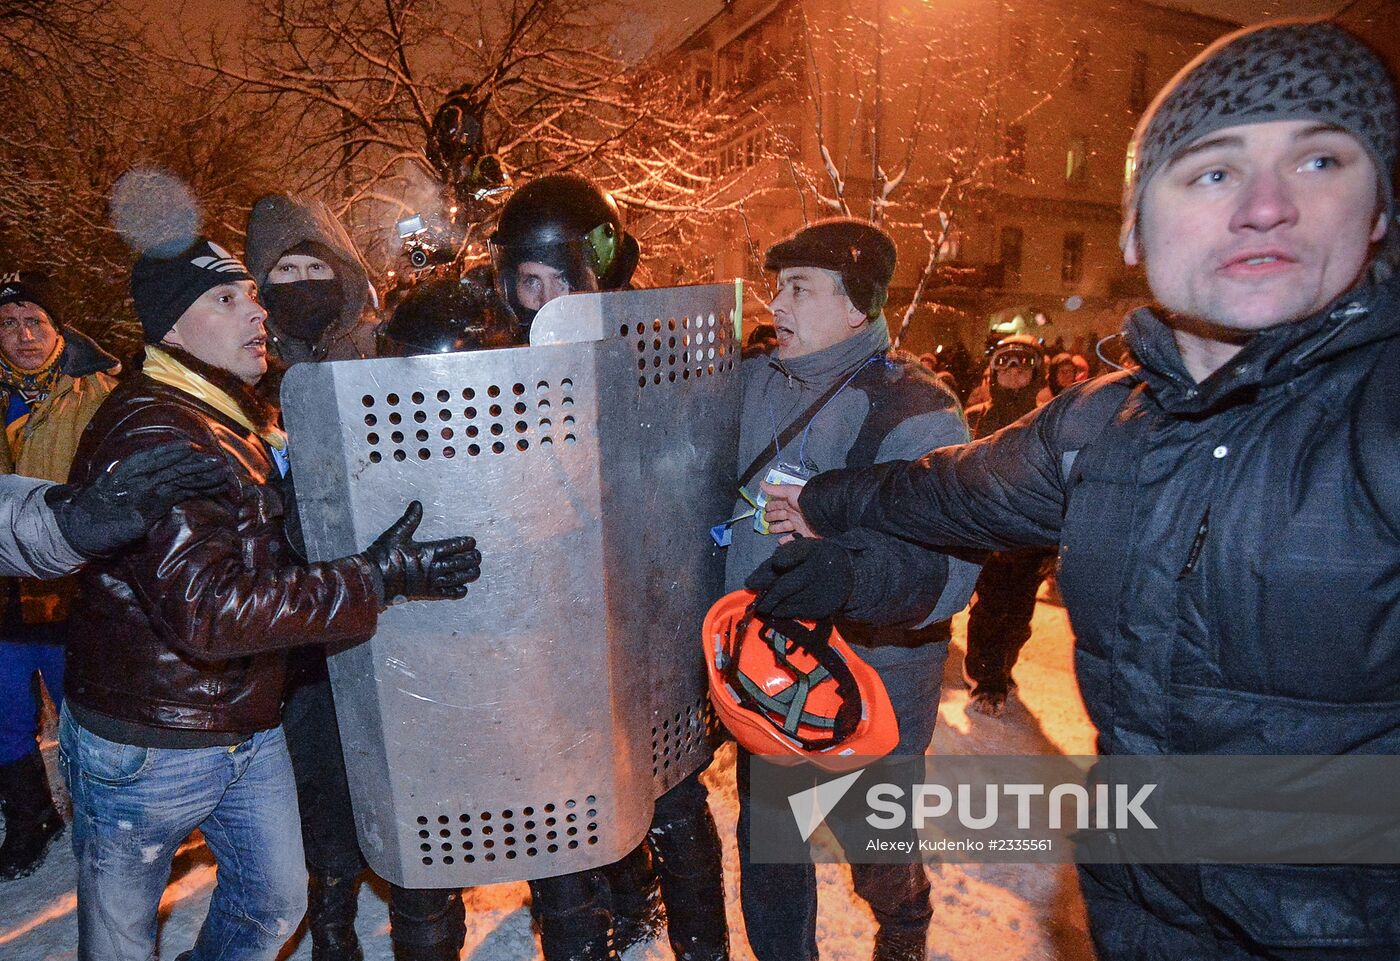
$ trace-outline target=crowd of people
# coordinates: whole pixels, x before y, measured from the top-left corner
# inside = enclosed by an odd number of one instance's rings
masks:
[[[1134,133],[1122,237],[1124,261],[1144,267],[1155,301],[1125,320],[1131,362],[1100,374],[1097,359],[1016,334],[991,343],[983,370],[893,349],[884,311],[898,256],[880,226],[848,217],[811,223],[766,250],[763,268],[776,279],[769,329],[752,334],[743,358],[734,516],[762,515],[724,532],[726,590],[753,590],[755,616],[829,622],[883,687],[898,728],[893,755],[921,757],[932,739],[952,617],[972,600],[965,671],[978,710],[1002,712],[1042,578],[1054,573],[1075,629],[1077,675],[1104,754],[1400,753],[1400,466],[1395,457],[1400,364],[1394,177],[1400,127],[1392,78],[1358,39],[1328,22],[1282,22],[1240,31],[1210,46],[1163,89]],[[524,346],[536,312],[560,295],[628,288],[641,252],[610,195],[577,175],[544,176],[515,189],[499,214],[488,285],[449,279],[421,283],[378,325],[369,271],[348,235],[321,203],[279,194],[258,201],[247,224],[246,263],[206,237],[123,216],[154,185],[139,171],[118,184],[115,224],[137,254],[128,283],[145,348],[129,369],[75,330],[31,274],[0,280],[0,375],[6,433],[0,452],[0,573],[8,576],[0,657],[0,800],[6,816],[0,879],[32,873],[63,828],[36,742],[36,678],[59,709],[59,761],[72,801],[80,959],[148,961],[156,956],[157,909],[178,846],[198,828],[218,864],[217,884],[190,960],[274,958],[306,916],[316,961],[359,961],[355,891],[364,874],[325,652],[366,641],[389,604],[462,600],[489,565],[467,530],[434,542],[415,538],[423,507],[406,493],[395,521],[364,550],[329,562],[307,560],[275,385],[290,364]],[[1382,961],[1400,953],[1400,875],[1382,866],[1083,864],[1079,871],[1095,944],[1104,961],[1211,958]],[[717,832],[698,770],[657,800],[647,839],[617,865],[530,882],[546,961],[604,961],[659,931],[660,915],[679,961],[725,961],[730,955]],[[746,942],[759,961],[815,961],[819,907],[814,867],[753,859],[750,741],[738,751],[740,892]],[[873,961],[921,961],[928,955],[932,886],[921,862],[869,864],[852,857],[854,887],[877,921]],[[467,924],[460,890],[390,888],[391,935],[396,959],[457,959]]]

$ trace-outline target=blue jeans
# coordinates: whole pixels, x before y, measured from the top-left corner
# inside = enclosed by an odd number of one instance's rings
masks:
[[[61,707],[63,694],[64,652],[61,640],[61,630],[66,625],[35,625],[27,628],[25,640],[0,640],[0,765],[16,761],[36,751],[39,705],[34,684],[34,674],[40,675],[56,707]]]
[[[139,747],[108,741],[79,726],[66,709],[60,716],[60,759],[73,801],[73,845],[78,867],[79,961],[150,961],[155,957],[158,907],[177,847],[198,827],[218,864],[217,883],[193,953],[193,961],[271,961],[298,925],[306,909],[307,883],[293,775],[281,727],[263,731],[230,748],[170,749]]]

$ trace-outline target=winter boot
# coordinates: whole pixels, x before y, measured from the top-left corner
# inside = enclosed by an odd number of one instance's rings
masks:
[[[872,961],[925,961],[927,954],[927,945],[928,926],[914,929],[898,928],[882,925],[877,931],[872,957]]]
[[[363,961],[363,954],[354,926],[357,910],[357,882],[355,878],[337,878],[322,874],[314,873],[310,876],[307,914],[308,926],[312,940],[312,961]]]
[[[612,919],[607,900],[610,894],[606,877],[601,870],[590,870],[531,882],[532,912],[539,929],[542,952],[545,961],[617,961],[618,956],[612,937]]]
[[[465,908],[460,889],[408,889],[390,885],[390,932],[394,961],[458,961],[465,937]]]
[[[654,940],[662,929],[662,908],[659,884],[646,844],[641,844],[623,859],[603,869],[609,884],[613,914],[613,937],[616,953],[621,954],[636,944]]]
[[[16,761],[0,766],[0,804],[5,814],[5,836],[0,848],[0,880],[11,880],[28,876],[40,866],[52,841],[62,832],[64,824],[53,802],[42,757],[37,750]]]
[[[698,809],[685,811],[669,818],[654,821],[648,833],[666,912],[669,938],[677,961],[727,961],[729,954],[728,931],[724,903],[721,846],[712,817],[702,801]]]

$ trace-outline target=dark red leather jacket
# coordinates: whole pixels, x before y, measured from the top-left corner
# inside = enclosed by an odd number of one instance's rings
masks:
[[[314,639],[319,643],[355,643],[373,635],[380,606],[377,574],[359,557],[309,564],[300,561],[285,538],[279,474],[263,441],[251,431],[180,390],[138,373],[116,388],[85,430],[70,476],[75,483],[140,449],[175,439],[224,453],[238,480],[238,490],[184,502],[145,537],[113,558],[89,564],[83,573],[81,595],[74,607],[67,659],[67,694],[78,706],[127,722],[150,727],[198,731],[251,733],[279,724],[286,648]]]

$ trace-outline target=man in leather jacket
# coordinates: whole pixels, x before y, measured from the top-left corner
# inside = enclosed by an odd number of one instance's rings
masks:
[[[1396,397],[1400,390],[1400,279],[1395,275],[1394,178],[1399,126],[1394,85],[1376,56],[1336,24],[1297,21],[1268,24],[1225,37],[1188,65],[1158,98],[1133,137],[1122,241],[1126,262],[1144,264],[1156,304],[1130,315],[1124,332],[1137,366],[1067,389],[1034,413],[990,437],[920,459],[815,477],[802,492],[778,491],[795,529],[825,536],[854,527],[886,531],[920,543],[998,549],[1058,544],[1060,589],[1076,633],[1076,673],[1103,755],[1339,755],[1400,753],[1400,470],[1396,457]],[[1081,865],[1081,881],[1099,957],[1106,961],[1199,958],[1375,961],[1400,956],[1400,875],[1391,864],[1127,864]],[[781,598],[827,572],[800,564],[779,573],[773,588]],[[857,578],[826,588],[864,605],[879,587]]]
[[[287,468],[286,438],[276,427],[276,412],[252,390],[267,369],[265,315],[247,268],[216,244],[200,239],[173,256],[145,252],[132,271],[131,293],[147,344],[143,369],[116,388],[91,421],[74,461],[73,478],[83,481],[154,445],[171,441],[218,453],[234,480],[215,494],[187,501],[160,519],[142,541],[88,566],[72,619],[88,629],[75,631],[67,653],[68,698],[60,719],[60,753],[74,804],[73,843],[78,865],[79,958],[144,961],[155,954],[158,906],[177,847],[197,827],[219,863],[218,880],[192,959],[271,959],[295,929],[306,905],[306,877],[291,768],[279,720],[286,648],[309,640],[354,643],[373,635],[379,612],[396,599],[463,598],[481,560],[470,537],[420,543],[412,538],[422,513],[417,503],[364,551],[332,562],[302,563],[286,538],[280,480]]]

